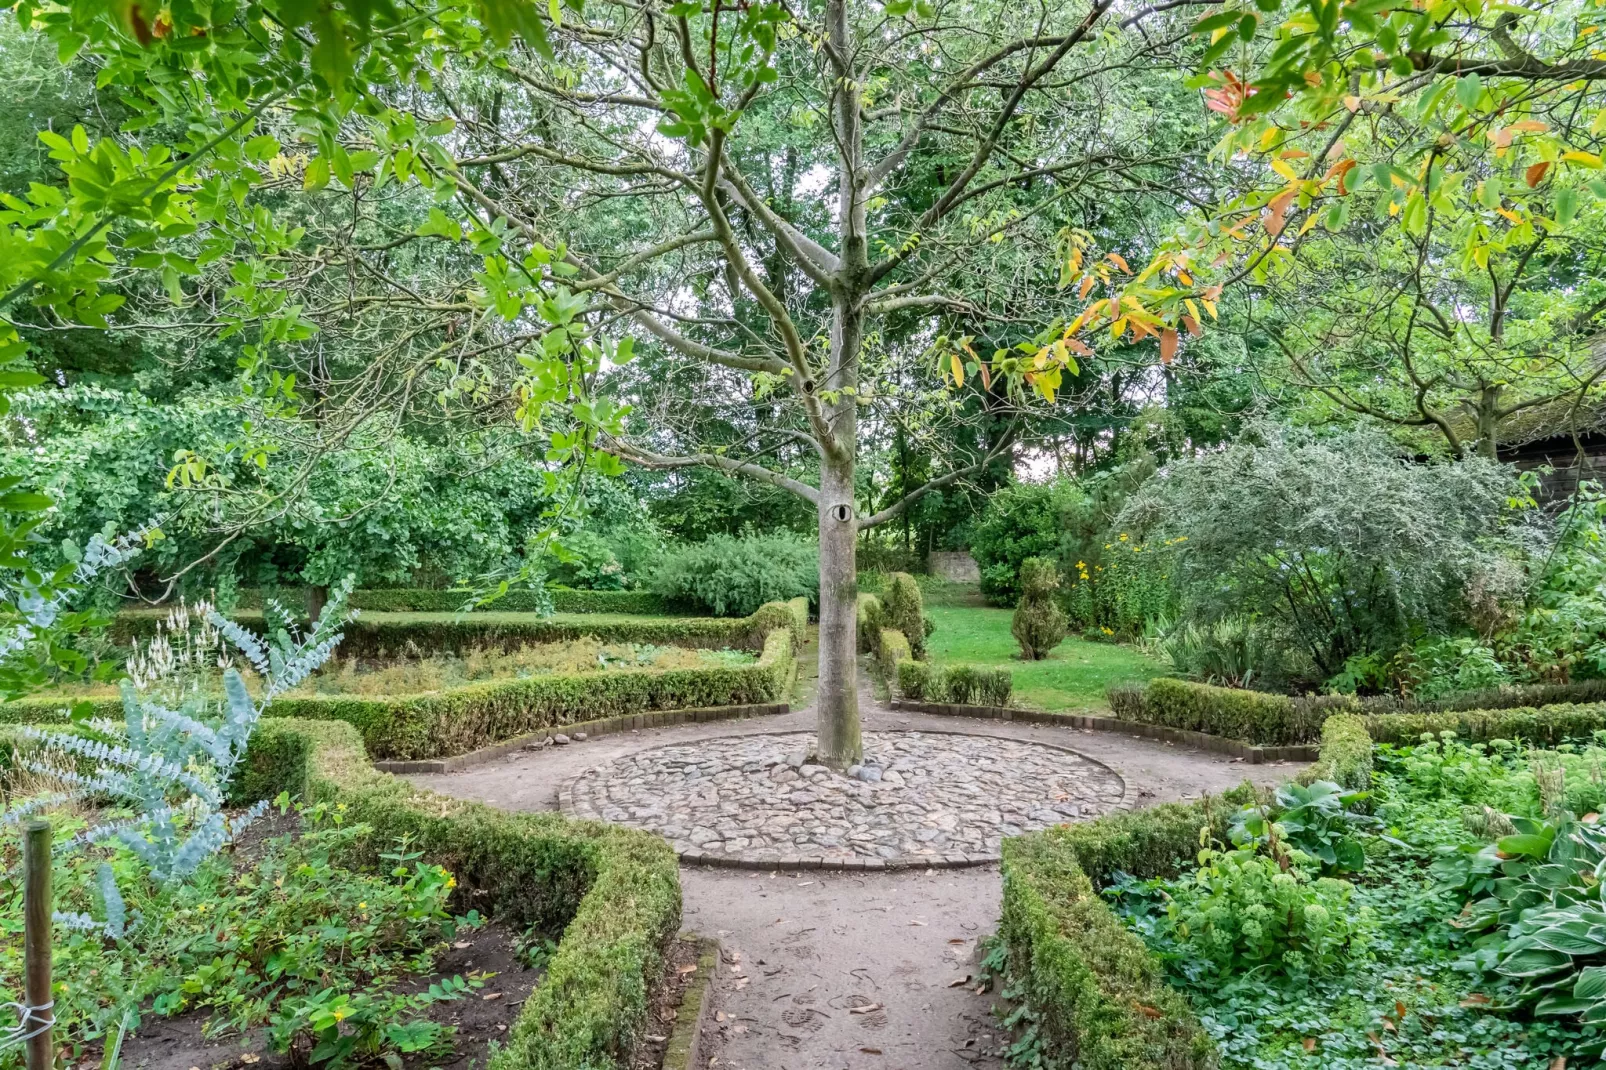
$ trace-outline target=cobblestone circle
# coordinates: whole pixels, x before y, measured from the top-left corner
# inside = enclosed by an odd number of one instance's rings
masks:
[[[1054,746],[995,737],[910,731],[865,733],[866,762],[841,774],[806,760],[812,732],[730,737],[660,747],[611,760],[573,778],[559,791],[562,807],[576,816],[647,829],[665,836],[686,861],[768,868],[887,868],[907,866],[958,866],[996,861],[1001,838],[1122,809],[1124,783],[1102,763]]]

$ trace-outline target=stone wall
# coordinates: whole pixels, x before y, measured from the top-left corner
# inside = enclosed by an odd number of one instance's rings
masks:
[[[979,583],[980,579],[979,565],[968,552],[944,552],[932,551],[928,557],[928,570],[931,575],[953,582],[964,583]]]

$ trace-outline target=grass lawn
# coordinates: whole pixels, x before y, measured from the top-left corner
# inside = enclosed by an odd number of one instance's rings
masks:
[[[927,640],[928,658],[938,663],[1011,668],[1016,704],[1052,711],[1106,706],[1104,692],[1108,684],[1131,679],[1146,680],[1165,671],[1159,662],[1127,646],[1068,638],[1044,661],[1024,662],[1018,659],[1018,646],[1010,632],[1011,609],[933,606],[926,610],[936,623],[936,630]]]

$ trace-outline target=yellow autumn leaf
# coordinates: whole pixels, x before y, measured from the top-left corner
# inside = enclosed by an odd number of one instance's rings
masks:
[[[957,387],[962,387],[964,384],[964,369],[962,360],[957,353],[952,353],[950,357],[952,372]]]
[[[1296,173],[1286,161],[1279,159],[1275,159],[1271,161],[1271,168],[1278,174],[1291,182],[1298,181],[1298,177]]]
[[[1111,327],[1110,335],[1112,339],[1118,341],[1125,330],[1128,322],[1126,317],[1120,317],[1115,320]]]
[[[1205,309],[1210,315],[1213,320],[1218,319],[1216,302],[1205,299],[1201,299],[1203,305]]]
[[[1595,154],[1582,151],[1570,151],[1563,154],[1561,160],[1576,163],[1594,169],[1601,169],[1603,165],[1602,158]]]
[[[1191,299],[1184,299],[1184,304],[1195,321],[1201,319],[1199,310],[1195,302]]]

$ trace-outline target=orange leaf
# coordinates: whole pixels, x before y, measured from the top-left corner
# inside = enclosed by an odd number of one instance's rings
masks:
[[[1528,167],[1525,174],[1526,183],[1531,188],[1536,187],[1543,179],[1550,166],[1550,162],[1542,161]]]
[[[1337,190],[1340,196],[1347,196],[1347,189],[1346,184],[1347,174],[1357,166],[1357,162],[1353,159],[1342,159],[1335,163],[1326,174],[1328,178],[1336,177],[1338,181]]]
[[[1315,1050],[1317,1042],[1315,1037],[1307,1037],[1303,1039],[1302,1045],[1305,1051],[1309,1053]]]
[[[1189,315],[1183,315],[1182,321],[1191,337],[1198,337],[1202,336],[1202,329],[1196,319]]]
[[[1174,328],[1166,328],[1161,335],[1160,348],[1160,355],[1163,364],[1169,365],[1175,358],[1179,343],[1179,334]]]
[[[1275,198],[1268,204],[1264,221],[1267,232],[1275,238],[1285,227],[1287,210],[1297,196],[1297,190],[1286,190]]]
[[[1066,339],[1066,345],[1079,355],[1089,357],[1093,355],[1091,348],[1079,340],[1075,339]]]
[[[1403,1021],[1407,1013],[1407,1008],[1403,1002],[1397,1000],[1396,1005],[1396,1020]]]
[[[1095,283],[1095,278],[1091,275],[1087,275],[1082,281],[1078,293],[1079,300],[1085,300]]]
[[[1126,274],[1133,274],[1132,270],[1123,257],[1119,254],[1114,252],[1107,253],[1107,259]]]
[[[983,362],[979,364],[979,370],[984,390],[990,392],[990,373],[987,363]]]

